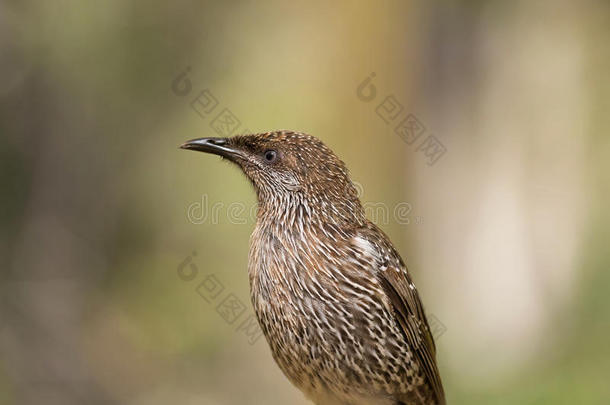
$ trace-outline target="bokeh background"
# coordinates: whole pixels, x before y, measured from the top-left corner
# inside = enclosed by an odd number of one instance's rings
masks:
[[[346,161],[375,220],[387,231],[410,267],[429,311],[438,322],[438,360],[450,404],[603,404],[610,400],[610,246],[610,136],[610,4],[605,1],[290,2],[110,1],[3,1],[0,9],[0,404],[306,404],[300,392],[291,386],[275,366],[265,342],[239,329],[251,313],[246,268],[251,218],[246,212],[255,202],[253,191],[237,169],[213,157],[177,149],[182,141],[195,137],[286,128],[318,135]],[[408,144],[394,130],[411,113],[426,130],[416,142]],[[216,307],[229,295],[243,304],[244,313],[231,324]],[[418,145],[431,134],[445,152],[434,163]],[[207,301],[201,282],[223,286],[222,293]]]

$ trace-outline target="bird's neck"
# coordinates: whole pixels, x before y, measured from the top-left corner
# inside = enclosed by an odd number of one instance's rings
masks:
[[[364,224],[366,220],[365,214],[361,204],[357,198],[351,199],[338,199],[334,201],[328,198],[307,196],[301,193],[284,193],[278,194],[259,196],[259,205],[257,219],[257,224],[262,227],[273,229],[285,230],[298,235],[299,229],[301,233],[307,227],[323,227],[327,225],[342,226],[358,226]]]

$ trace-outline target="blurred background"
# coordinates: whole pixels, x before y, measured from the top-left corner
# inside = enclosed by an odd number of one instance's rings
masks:
[[[328,144],[347,164],[374,221],[388,233],[409,266],[435,324],[440,369],[450,404],[602,404],[610,400],[610,271],[610,215],[607,210],[610,193],[610,3],[602,1],[307,2],[100,1],[3,1],[0,5],[0,404],[306,404],[304,398],[275,367],[266,343],[249,324],[252,315],[246,269],[249,235],[253,228],[254,191],[238,170],[214,157],[177,149],[182,141],[193,138],[286,128],[315,134]]]

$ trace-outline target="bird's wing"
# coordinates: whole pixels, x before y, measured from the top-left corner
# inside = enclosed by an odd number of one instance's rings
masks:
[[[392,245],[389,238],[374,224],[370,224],[358,231],[358,236],[368,241],[377,250],[379,261],[376,265],[378,269],[376,275],[391,303],[397,323],[404,334],[407,341],[410,345],[417,361],[422,368],[436,399],[435,403],[440,405],[445,404],[444,392],[435,359],[436,348],[421,300],[404,263],[399,255]]]

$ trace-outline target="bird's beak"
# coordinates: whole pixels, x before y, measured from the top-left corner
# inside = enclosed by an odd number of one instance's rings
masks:
[[[180,146],[180,148],[204,152],[218,155],[232,160],[233,159],[242,153],[238,150],[228,146],[228,138],[217,138],[211,137],[209,138],[201,138],[189,140]]]

